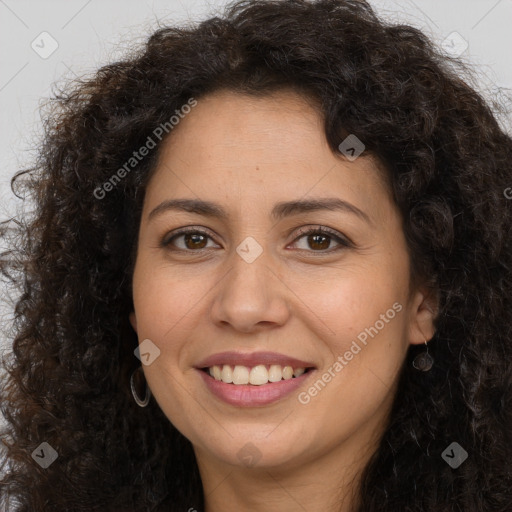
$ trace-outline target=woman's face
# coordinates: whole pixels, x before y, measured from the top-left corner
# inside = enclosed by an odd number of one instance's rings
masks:
[[[421,344],[433,335],[432,315],[425,289],[409,290],[410,263],[399,215],[375,162],[364,154],[352,161],[331,151],[324,136],[321,117],[301,96],[285,91],[259,99],[224,91],[202,98],[164,142],[156,171],[148,185],[142,214],[133,282],[134,311],[129,318],[146,355],[143,370],[154,397],[169,420],[191,441],[201,466],[224,464],[290,468],[341,453],[356,455],[384,430],[400,371],[409,344]],[[314,202],[330,202],[332,207],[313,208]],[[202,368],[216,366],[213,377]],[[194,207],[172,205],[178,199]],[[316,232],[320,226],[330,233]],[[185,227],[193,233],[179,233]]]

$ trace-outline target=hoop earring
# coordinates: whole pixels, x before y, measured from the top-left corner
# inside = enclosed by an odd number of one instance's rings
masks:
[[[416,369],[424,372],[428,371],[432,368],[434,361],[433,357],[428,353],[428,347],[426,339],[425,344],[427,348],[426,351],[422,352],[415,357],[411,365]]]
[[[140,399],[135,388],[134,381],[134,377],[135,373],[142,370],[142,366],[132,372],[130,379],[131,392],[136,403],[141,407],[146,407],[148,404],[151,397],[151,391],[146,381],[146,392],[144,400]]]

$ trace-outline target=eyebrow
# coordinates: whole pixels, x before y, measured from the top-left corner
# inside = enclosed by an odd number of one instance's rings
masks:
[[[369,224],[373,225],[373,223],[367,214],[352,204],[339,198],[318,198],[320,199],[299,200],[289,201],[276,203],[272,209],[271,213],[271,217],[277,221],[290,216],[308,212],[321,211],[319,210],[337,211],[354,214],[355,215]],[[182,211],[215,218],[226,221],[229,219],[229,215],[223,207],[213,202],[195,199],[172,199],[163,201],[150,212],[148,216],[148,221],[168,211]]]

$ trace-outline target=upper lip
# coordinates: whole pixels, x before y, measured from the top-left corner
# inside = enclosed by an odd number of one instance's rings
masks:
[[[251,353],[233,352],[221,352],[210,356],[200,362],[196,367],[200,369],[204,368],[208,368],[216,365],[221,366],[225,364],[234,366],[237,365],[252,367],[259,365],[273,365],[290,366],[293,368],[310,368],[315,367],[313,363],[300,360],[286,355],[273,352],[255,352]]]

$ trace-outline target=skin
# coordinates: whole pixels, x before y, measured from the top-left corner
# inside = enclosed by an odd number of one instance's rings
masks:
[[[409,277],[410,262],[398,209],[391,198],[378,162],[364,153],[353,162],[330,150],[322,129],[322,118],[312,102],[292,91],[282,91],[258,98],[221,90],[201,99],[164,142],[155,172],[148,185],[143,208],[133,280],[134,311],[129,316],[140,342],[149,338],[160,350],[160,355],[143,369],[150,389],[165,415],[192,442],[202,478],[207,512],[220,512],[228,502],[232,510],[268,511],[269,507],[283,511],[348,511],[355,502],[358,477],[376,448],[387,423],[400,372],[409,344],[422,344],[433,336],[436,305],[425,287],[411,288]],[[314,384],[310,379],[304,388],[269,406],[242,408],[221,402],[207,389],[195,367],[205,357],[224,351],[274,351],[311,362],[317,367],[315,381],[331,368],[339,355],[344,355],[360,332],[373,325],[396,301],[403,307],[307,405],[299,402],[297,395]],[[297,214],[275,222],[269,212],[277,201],[337,197],[361,209],[369,218],[368,222],[350,212],[324,210]],[[178,198],[202,199],[218,203],[229,213],[228,221],[184,211],[167,211],[149,220],[148,214],[163,201]],[[327,226],[353,243],[345,248],[334,237],[319,241],[297,233],[300,228]],[[252,264],[241,258],[235,249],[249,236],[257,241],[264,251]],[[209,237],[191,240],[181,235],[165,248],[160,245],[162,239],[186,225],[208,232]],[[237,456],[248,441],[256,447],[260,459],[250,468]]]

